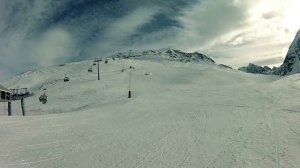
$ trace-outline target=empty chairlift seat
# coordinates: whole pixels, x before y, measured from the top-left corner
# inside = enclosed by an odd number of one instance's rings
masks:
[[[66,76],[68,75],[65,75],[64,80],[64,82],[69,82],[70,79],[68,79],[70,78]]]

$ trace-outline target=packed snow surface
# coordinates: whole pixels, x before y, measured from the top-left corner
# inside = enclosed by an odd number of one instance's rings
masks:
[[[300,75],[294,75],[282,78],[277,76],[269,76],[248,74],[207,63],[186,63],[163,60],[159,61],[151,60],[117,60],[109,60],[108,65],[100,61],[100,81],[97,80],[97,66],[93,66],[93,72],[88,74],[88,69],[94,62],[88,61],[57,66],[27,72],[1,83],[8,88],[27,87],[35,95],[25,100],[27,116],[21,116],[20,101],[13,103],[13,117],[6,117],[6,105],[2,103],[0,107],[0,168],[7,168],[139,168],[234,168],[298,168],[300,164]],[[132,99],[127,98],[129,83],[129,66],[133,66],[132,73]],[[48,104],[42,104],[38,99],[47,87]],[[64,73],[70,78],[70,82],[63,82]]]

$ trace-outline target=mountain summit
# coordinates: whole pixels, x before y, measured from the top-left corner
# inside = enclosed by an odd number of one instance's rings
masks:
[[[264,66],[264,67],[253,64],[250,63],[248,66],[239,68],[239,70],[249,73],[268,74],[278,75],[283,76],[290,75],[298,73],[300,73],[300,30],[299,30],[294,40],[289,48],[289,50],[285,59],[283,63],[279,68],[275,67],[272,69],[266,66]]]
[[[282,75],[282,76],[287,75],[291,75],[296,73],[300,73],[300,30],[299,30],[295,38],[290,47],[286,57],[283,64],[281,65],[275,74]]]
[[[188,62],[205,62],[214,64],[215,62],[214,60],[203,54],[197,52],[189,53],[184,52],[179,50],[169,49],[161,49],[159,50],[153,50],[135,51],[125,52],[121,52],[117,54],[110,56],[112,58],[132,58],[140,60],[167,60],[171,61]]]

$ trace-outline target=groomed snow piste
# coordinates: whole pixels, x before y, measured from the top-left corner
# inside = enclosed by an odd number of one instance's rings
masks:
[[[88,68],[92,65],[92,61],[87,61],[45,68],[27,72],[2,83],[7,88],[27,87],[35,95],[25,100],[27,117],[21,116],[20,102],[13,102],[13,117],[7,117],[5,104],[0,103],[0,168],[7,168],[140,168],[267,168],[299,168],[300,161],[300,74],[286,77],[254,75],[223,68],[213,64],[199,63],[185,63],[163,60],[117,60],[109,60],[108,64],[100,62],[100,81],[97,80],[97,66],[93,66],[93,73],[88,73]],[[128,99],[129,66],[136,67],[132,72],[132,99]],[[47,87],[48,103],[44,104],[40,103],[38,98]],[[63,82],[64,73],[70,77],[70,82]],[[125,65],[125,72],[120,71]]]

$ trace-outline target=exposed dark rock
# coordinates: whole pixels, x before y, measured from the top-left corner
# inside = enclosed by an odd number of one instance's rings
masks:
[[[300,73],[300,30],[299,30],[295,38],[290,47],[286,57],[283,64],[281,65],[275,73],[279,75],[285,76],[286,75],[291,75],[296,73]]]
[[[270,74],[283,76],[287,75],[291,75],[296,73],[300,73],[300,30],[299,30],[294,40],[289,48],[289,50],[285,59],[283,63],[279,68],[275,67],[272,68],[272,69],[266,66],[263,67],[253,64],[250,63],[248,66],[239,68],[239,70],[249,73],[262,74]]]
[[[249,65],[244,67],[240,67],[239,70],[244,72],[258,74],[267,74],[265,75],[273,74],[273,72],[271,68],[267,66],[261,67],[263,66],[254,65],[256,64],[249,63]]]
[[[227,65],[221,64],[218,65],[218,66],[229,69],[233,69],[233,68]]]
[[[164,59],[173,61],[188,62],[205,62],[214,64],[215,62],[214,60],[203,54],[196,52],[192,53],[188,53],[178,50],[174,50],[168,49],[170,50],[152,50],[138,51],[119,53],[110,57],[120,58],[124,58],[129,59],[127,58],[142,59],[159,59],[157,60]]]

